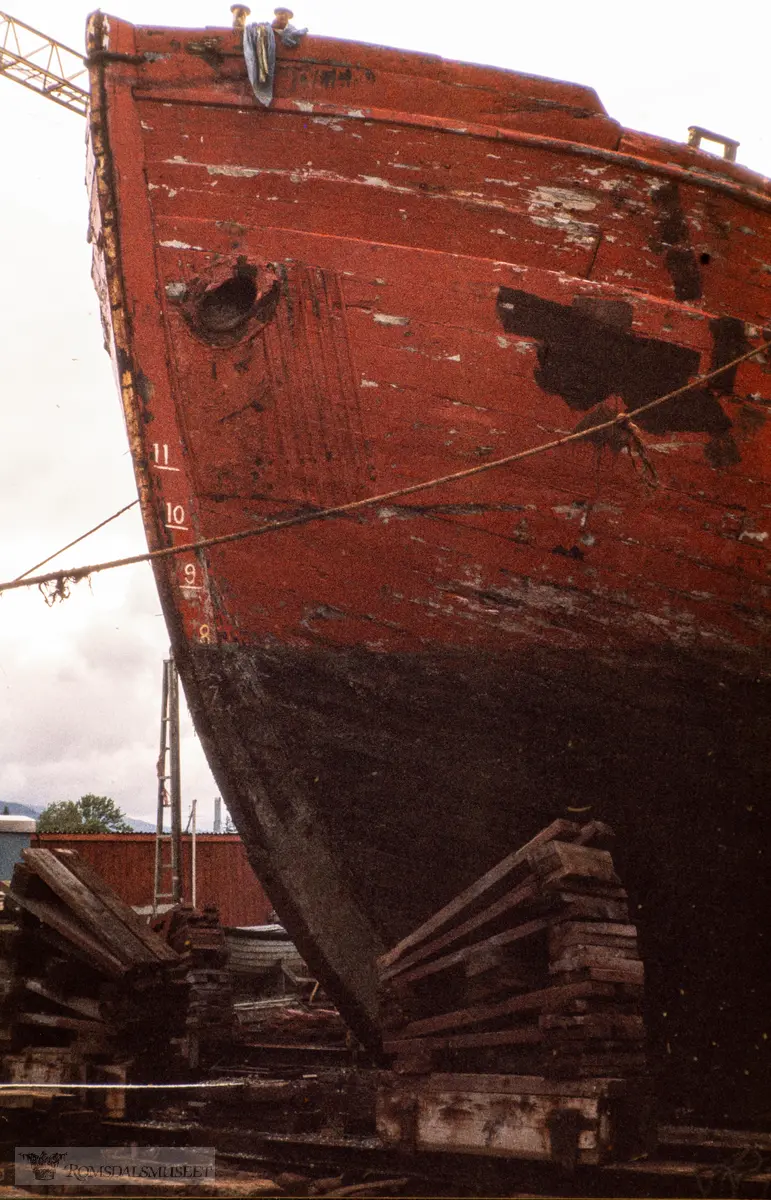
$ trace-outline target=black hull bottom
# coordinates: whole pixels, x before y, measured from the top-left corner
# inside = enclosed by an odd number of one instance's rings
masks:
[[[661,1111],[712,1120],[751,1121],[771,1117],[767,1085],[771,1002],[767,928],[771,897],[767,844],[770,685],[674,653],[621,658],[528,649],[505,657],[449,652],[398,656],[329,647],[310,650],[225,646],[182,651],[181,665],[189,698],[221,788],[263,883],[312,964],[327,981],[353,1025],[366,1037],[376,1019],[372,960],[477,876],[556,817],[606,820],[618,834],[613,857],[629,894],[646,967],[647,1019]]]

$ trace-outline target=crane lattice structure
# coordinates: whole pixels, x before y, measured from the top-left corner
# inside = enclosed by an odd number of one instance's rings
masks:
[[[0,75],[4,75],[28,88],[81,115],[86,115],[89,98],[88,90],[80,84],[87,81],[87,70],[82,55],[4,12],[0,11]]]

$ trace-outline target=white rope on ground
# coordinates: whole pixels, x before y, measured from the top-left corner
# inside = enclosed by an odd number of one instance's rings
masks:
[[[93,1090],[182,1090],[245,1087],[254,1081],[250,1079],[227,1079],[204,1082],[176,1083],[139,1083],[61,1082],[39,1083],[10,1082],[6,1083],[0,1082],[0,1095],[6,1090],[41,1090],[50,1091],[58,1088],[74,1090],[88,1089]]]

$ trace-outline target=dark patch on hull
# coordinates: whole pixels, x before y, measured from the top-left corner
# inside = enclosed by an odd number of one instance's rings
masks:
[[[655,253],[663,254],[666,267],[672,281],[676,300],[682,301],[701,300],[702,286],[700,266],[695,252],[690,244],[689,232],[681,204],[678,185],[671,180],[654,189],[651,195],[656,208],[655,226],[657,235],[651,239],[651,248]]]
[[[194,689],[206,680],[207,695],[231,717],[231,747],[221,744],[220,784],[234,803],[245,842],[262,837],[260,812],[243,810],[243,787],[229,765],[240,760],[263,785],[289,836],[295,817],[280,797],[286,788],[285,767],[274,751],[278,741],[292,765],[293,783],[349,880],[353,900],[389,946],[478,875],[555,818],[579,809],[616,827],[615,856],[639,925],[648,981],[647,1016],[663,1112],[687,1105],[708,1120],[750,1120],[767,1107],[766,1064],[761,1062],[771,996],[763,918],[771,900],[771,875],[765,867],[761,817],[771,781],[765,743],[771,712],[771,686],[731,675],[714,663],[671,653],[615,658],[534,649],[505,655],[454,651],[393,655],[346,649],[228,648],[193,650]]]
[[[622,398],[630,410],[686,385],[699,372],[700,356],[696,351],[658,339],[639,336],[631,332],[632,308],[623,301],[614,301],[610,311],[606,301],[593,302],[591,297],[579,297],[570,307],[525,292],[501,286],[497,303],[498,314],[505,332],[538,339],[538,365],[534,379],[544,391],[561,396],[572,409],[586,412],[613,396]],[[706,457],[717,466],[739,461],[731,431],[732,423],[710,388],[695,388],[635,418],[642,429],[656,435],[672,432],[703,432],[711,435]],[[713,368],[739,355],[746,346],[742,323],[730,318],[719,318],[709,323],[714,340]],[[733,369],[720,378],[720,391],[728,394],[735,375]],[[741,349],[735,350],[739,336],[737,326],[741,326]]]
[[[711,369],[715,370],[723,364],[737,358],[750,349],[745,333],[745,325],[741,319],[729,317],[721,317],[710,320],[709,326],[713,341],[713,352]],[[737,369],[735,365],[711,381],[711,388],[720,394],[733,395]]]

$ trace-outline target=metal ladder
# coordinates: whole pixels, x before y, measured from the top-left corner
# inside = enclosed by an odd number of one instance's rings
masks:
[[[152,914],[156,916],[162,903],[166,908],[179,903],[182,898],[181,857],[181,801],[179,715],[179,685],[176,665],[171,653],[163,665],[162,699],[160,729],[160,749],[157,764],[157,809],[154,882]],[[165,830],[165,810],[170,810],[170,831]]]

